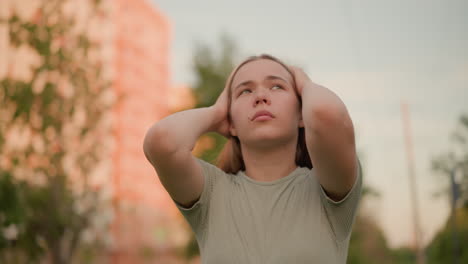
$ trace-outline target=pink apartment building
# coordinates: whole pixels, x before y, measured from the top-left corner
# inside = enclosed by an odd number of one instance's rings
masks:
[[[126,98],[114,108],[116,147],[114,157],[113,183],[115,190],[115,219],[112,230],[115,243],[115,250],[112,254],[112,263],[169,263],[172,258],[174,247],[182,247],[188,240],[187,226],[168,195],[161,185],[154,170],[144,156],[142,149],[143,138],[150,125],[170,113],[170,109],[187,102],[174,100],[173,94],[180,94],[180,90],[171,89],[169,69],[170,37],[170,24],[165,16],[146,0],[119,0],[114,2],[116,6],[113,18],[115,22],[115,34],[114,38],[115,52],[115,69],[114,86],[117,94],[123,94]]]
[[[114,144],[110,172],[103,175],[104,185],[111,190],[113,213],[112,222],[110,230],[111,246],[106,258],[108,263],[116,264],[161,263],[182,263],[176,252],[185,246],[189,238],[189,228],[160,183],[154,170],[144,156],[142,145],[146,131],[153,123],[167,115],[175,108],[181,108],[191,103],[188,89],[180,86],[175,89],[170,80],[169,64],[170,58],[171,28],[168,19],[148,0],[105,0],[106,12],[110,15],[98,26],[89,26],[86,30],[93,38],[102,39],[102,54],[105,58],[104,70],[110,77],[115,94],[124,98],[116,104],[112,112]],[[0,3],[0,16],[8,16],[10,12],[19,12],[27,19],[33,18],[40,1],[16,0],[5,0]],[[89,10],[89,1],[72,0],[71,14],[81,17]],[[11,67],[5,59],[0,65],[0,76],[11,73]],[[7,35],[3,39],[0,35],[0,50],[9,52]],[[15,58],[15,65],[20,65],[22,60]]]

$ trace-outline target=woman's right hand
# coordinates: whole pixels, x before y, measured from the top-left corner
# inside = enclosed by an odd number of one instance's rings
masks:
[[[210,107],[214,111],[213,116],[213,131],[218,133],[222,135],[227,138],[231,137],[230,136],[230,132],[229,130],[230,126],[228,116],[228,94],[227,90],[229,89],[224,89],[213,106]]]

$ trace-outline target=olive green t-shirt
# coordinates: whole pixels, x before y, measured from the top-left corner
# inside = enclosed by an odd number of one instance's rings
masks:
[[[271,264],[298,263],[346,263],[348,248],[352,225],[355,217],[362,186],[362,177],[360,165],[358,167],[358,176],[350,192],[340,202],[335,202],[328,197],[317,180],[314,169],[298,167],[286,177],[270,182],[262,182],[251,179],[242,170],[235,175],[226,173],[210,163],[197,159],[202,168],[205,181],[202,193],[198,201],[188,209],[173,200],[178,208],[190,225],[195,234],[200,250],[202,264],[235,263],[252,264],[267,263]]]

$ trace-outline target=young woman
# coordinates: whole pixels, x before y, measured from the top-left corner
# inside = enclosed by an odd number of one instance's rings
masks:
[[[200,250],[202,263],[346,263],[349,240],[362,185],[360,166],[356,155],[354,129],[346,107],[337,95],[326,88],[312,82],[302,70],[285,64],[276,58],[268,55],[249,57],[233,71],[227,81],[224,90],[213,106],[175,113],[154,124],[148,131],[144,140],[144,153],[155,169],[163,185],[195,233]],[[218,167],[193,157],[191,152],[197,140],[203,133],[214,131],[226,136],[229,140],[219,158]]]

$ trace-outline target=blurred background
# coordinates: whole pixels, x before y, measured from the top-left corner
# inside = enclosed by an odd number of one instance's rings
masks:
[[[212,105],[224,86],[225,79],[235,65],[248,56],[269,53],[290,64],[302,67],[314,81],[336,92],[347,106],[355,126],[358,152],[364,171],[365,188],[350,243],[348,263],[468,263],[468,0],[394,0],[271,1],[85,0],[1,0],[0,5],[0,263],[200,263],[198,248],[192,232],[160,183],[154,170],[144,157],[142,145],[145,132],[155,122],[176,111]],[[193,154],[210,162],[214,161],[225,140],[217,134],[205,134],[197,144]]]

